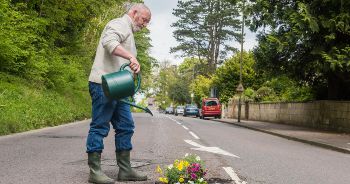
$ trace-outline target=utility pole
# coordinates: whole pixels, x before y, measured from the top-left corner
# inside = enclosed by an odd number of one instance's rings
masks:
[[[241,37],[241,45],[240,62],[240,77],[239,84],[236,89],[236,90],[239,95],[238,112],[238,122],[240,122],[241,118],[241,97],[244,90],[244,88],[242,82],[242,68],[243,52],[244,34],[244,26],[245,18],[244,14],[245,8],[245,0],[243,0],[242,11],[242,20]]]

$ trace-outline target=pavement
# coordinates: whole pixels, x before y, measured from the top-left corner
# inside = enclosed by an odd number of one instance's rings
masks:
[[[288,139],[297,141],[328,149],[344,153],[350,154],[350,134],[333,132],[327,131],[318,130],[302,127],[290,125],[274,123],[258,121],[241,120],[241,122],[237,122],[237,119],[228,119],[222,118],[224,119],[214,119],[212,120],[227,123],[234,124],[234,125],[270,134]]]

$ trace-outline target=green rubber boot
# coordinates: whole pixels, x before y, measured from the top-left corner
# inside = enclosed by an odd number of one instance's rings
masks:
[[[101,153],[95,152],[91,153],[88,153],[88,163],[90,170],[89,180],[87,180],[91,183],[100,184],[114,184],[115,182],[115,181],[104,174],[101,169]]]
[[[118,181],[143,181],[147,180],[147,176],[140,175],[134,171],[131,167],[130,158],[130,151],[117,151],[116,153],[117,163],[118,167],[119,165]]]

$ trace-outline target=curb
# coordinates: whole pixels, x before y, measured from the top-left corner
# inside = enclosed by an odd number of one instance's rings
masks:
[[[27,131],[21,132],[5,135],[0,136],[0,141],[3,140],[10,138],[19,137],[29,135],[40,132],[44,131],[51,130],[64,127],[74,126],[74,125],[86,123],[90,121],[90,119],[83,119],[85,120],[80,120],[64,124],[54,126],[50,127],[45,127],[37,129],[35,129]]]
[[[242,127],[256,131],[257,131],[273,135],[284,138],[290,140],[292,140],[308,144],[315,146],[320,147],[331,150],[343,153],[350,154],[350,150],[343,148],[337,147],[329,144],[323,143],[318,142],[300,138],[295,137],[278,133],[271,131],[264,130],[262,129],[256,128],[246,125],[234,122],[230,122],[218,119],[214,119],[214,121],[230,124],[232,124],[236,126]],[[241,123],[245,123],[243,122],[241,121]]]

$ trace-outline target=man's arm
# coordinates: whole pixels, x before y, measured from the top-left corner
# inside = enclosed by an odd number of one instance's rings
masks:
[[[137,74],[140,70],[140,65],[136,58],[129,52],[124,48],[122,47],[121,42],[127,38],[129,33],[128,33],[126,29],[122,29],[127,26],[125,25],[121,22],[115,22],[113,26],[107,25],[106,28],[105,32],[102,39],[102,44],[104,48],[108,50],[108,52],[116,56],[122,57],[129,60],[131,62],[130,64],[130,68]]]
[[[133,55],[120,45],[118,45],[114,50],[112,54],[117,56],[122,57],[129,60],[131,63],[130,62],[130,67],[135,73],[139,73],[140,69],[140,65],[136,58]]]

